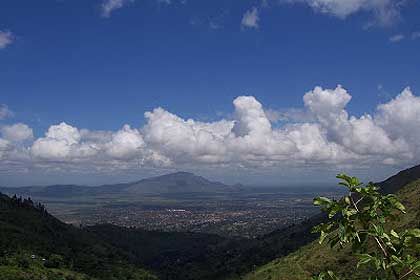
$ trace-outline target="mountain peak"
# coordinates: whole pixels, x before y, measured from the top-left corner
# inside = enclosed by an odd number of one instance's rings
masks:
[[[144,179],[140,181],[158,181],[177,180],[193,180],[200,179],[207,180],[203,178],[203,177],[195,175],[194,173],[182,171],[177,171],[179,172],[175,172],[157,176]]]
[[[163,175],[160,177],[165,176],[179,176],[192,177],[196,177],[198,176],[193,173],[184,171],[179,171],[175,172]]]
[[[158,194],[169,193],[206,193],[229,192],[236,191],[240,188],[226,185],[220,182],[211,181],[203,177],[189,172],[180,171],[176,172],[154,177],[141,180],[130,185],[126,190],[135,193],[154,193]]]

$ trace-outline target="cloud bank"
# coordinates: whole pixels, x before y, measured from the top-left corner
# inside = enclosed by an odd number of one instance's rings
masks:
[[[372,115],[353,116],[345,109],[352,98],[348,91],[340,85],[333,89],[324,89],[318,86],[303,95],[304,108],[299,110],[299,114],[312,117],[285,119],[280,127],[273,125],[263,105],[253,96],[240,96],[233,100],[233,118],[211,122],[202,122],[191,119],[184,119],[162,108],[157,108],[144,114],[146,121],[144,127],[136,128],[125,124],[119,131],[95,131],[78,128],[64,122],[50,126],[44,136],[34,139],[32,129],[22,123],[0,127],[0,169],[5,170],[11,166],[25,168],[64,168],[68,170],[88,169],[92,171],[108,171],[125,169],[152,168],[224,167],[247,168],[279,167],[290,165],[301,167],[310,166],[331,166],[340,165],[364,167],[415,163],[420,155],[420,100],[408,87],[387,103],[379,104]]]

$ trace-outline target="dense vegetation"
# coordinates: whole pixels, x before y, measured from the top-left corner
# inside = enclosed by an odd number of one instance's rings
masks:
[[[293,253],[285,257],[277,259],[259,268],[245,276],[244,279],[249,280],[254,279],[263,280],[270,279],[299,280],[308,279],[322,271],[334,271],[335,275],[339,275],[344,279],[353,280],[360,279],[366,279],[366,275],[371,275],[376,272],[376,268],[374,264],[366,266],[362,266],[358,269],[355,268],[360,260],[352,254],[352,248],[347,247],[342,250],[336,248],[332,249],[326,244],[319,244],[319,242],[312,242]],[[396,194],[406,209],[407,214],[398,216],[398,219],[390,222],[388,226],[398,232],[402,231],[408,228],[420,228],[420,180],[417,180],[399,189]],[[395,176],[391,178],[397,184],[407,182],[404,178],[400,177],[397,183]],[[420,254],[420,250],[413,251],[414,256],[418,258]],[[416,170],[418,179],[420,173]],[[383,185],[388,186],[389,184],[382,183]],[[392,188],[394,190],[399,188]]]
[[[352,255],[358,259],[357,267],[362,266],[370,266],[372,271],[364,277],[370,280],[389,279],[401,280],[410,279],[420,279],[420,228],[408,228],[400,231],[390,226],[389,221],[399,219],[398,215],[406,214],[405,208],[395,194],[381,195],[378,187],[371,183],[364,186],[356,177],[351,177],[340,173],[337,178],[341,179],[340,185],[344,186],[349,193],[340,200],[331,199],[324,197],[318,197],[314,198],[314,204],[321,207],[323,211],[327,212],[330,220],[315,227],[314,231],[320,233],[319,243],[327,242],[333,248],[343,249],[350,246]],[[313,276],[312,280],[323,280],[327,277],[333,280],[341,279],[332,270]]]
[[[157,279],[153,275],[146,271],[129,264],[129,256],[121,250],[103,242],[94,235],[88,232],[63,223],[47,213],[42,205],[36,205],[29,199],[23,199],[15,197],[10,198],[1,194],[0,201],[0,258],[2,262],[1,273],[12,273],[16,266],[16,262],[10,261],[17,258],[25,260],[24,255],[33,255],[41,259],[42,266],[39,262],[29,262],[28,266],[23,268],[28,271],[34,271],[35,274],[46,268],[49,273],[61,273],[66,274],[66,270],[81,272],[100,279]],[[58,271],[50,269],[60,269]]]

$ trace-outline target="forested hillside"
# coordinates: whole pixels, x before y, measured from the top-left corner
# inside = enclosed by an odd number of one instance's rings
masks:
[[[86,275],[100,279],[158,279],[150,273],[142,269],[129,264],[129,256],[123,251],[103,242],[94,235],[88,232],[63,223],[49,214],[41,204],[35,205],[30,199],[10,198],[4,195],[0,195],[0,279],[44,279],[45,275],[50,275],[50,279],[88,279]],[[70,271],[76,271],[83,274],[78,274]]]

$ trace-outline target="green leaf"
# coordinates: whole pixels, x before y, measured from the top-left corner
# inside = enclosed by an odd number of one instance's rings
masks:
[[[351,204],[350,198],[347,196],[344,198],[345,203],[349,205]]]
[[[420,238],[420,229],[414,228],[416,229],[413,229],[407,230],[407,233],[412,236],[418,238]]]
[[[396,232],[392,229],[390,232],[391,235],[399,239],[400,238],[397,232]]]
[[[332,271],[327,271],[327,272],[331,279],[335,280],[339,280],[340,279],[336,276],[335,275]]]
[[[404,206],[401,202],[397,201],[396,201],[394,205],[394,207],[402,212],[402,213],[406,213],[405,207]]]
[[[358,269],[361,265],[366,264],[373,260],[375,258],[368,254],[359,254],[357,255],[359,258],[359,262],[357,263],[357,267]]]
[[[413,266],[412,268],[414,272],[415,271],[416,273],[420,273],[420,261],[417,261]]]
[[[386,270],[386,264],[385,260],[382,260],[382,266],[383,270]]]
[[[320,237],[319,244],[322,244],[323,243],[325,239],[328,235],[326,232],[322,231],[321,232],[321,236]]]
[[[349,218],[351,216],[357,214],[357,210],[353,209],[349,209],[346,214]]]
[[[391,255],[391,259],[397,263],[401,265],[405,264],[404,263],[400,258],[394,255]]]
[[[352,177],[351,180],[351,185],[355,187],[362,185],[363,183],[359,181],[357,177]]]
[[[312,276],[312,278],[310,279],[315,280],[324,280],[325,278],[325,273],[322,272],[317,275]]]
[[[314,199],[313,203],[315,206],[324,205],[329,205],[333,202],[328,198],[324,197],[317,197],[315,198]]]
[[[336,178],[341,179],[349,183],[351,182],[351,177],[350,177],[347,175],[342,173],[337,175],[336,174]]]

